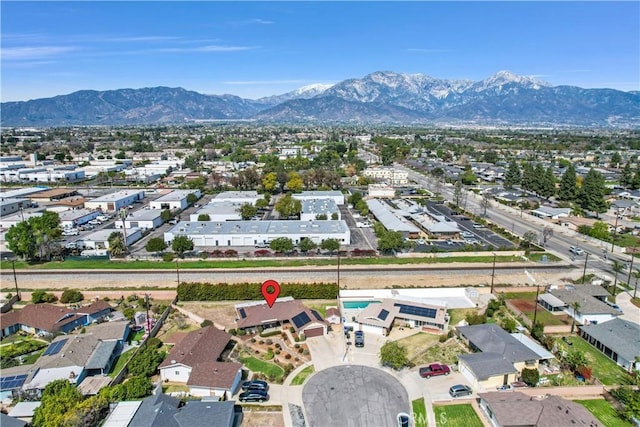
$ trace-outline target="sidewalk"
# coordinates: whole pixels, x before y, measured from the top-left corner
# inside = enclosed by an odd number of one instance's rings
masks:
[[[616,296],[616,304],[620,307],[623,312],[623,314],[619,317],[625,320],[640,324],[640,309],[631,302],[632,295],[633,291],[629,290],[621,292]]]

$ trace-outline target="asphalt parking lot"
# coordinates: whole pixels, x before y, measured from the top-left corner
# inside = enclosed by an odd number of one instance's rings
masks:
[[[397,425],[397,413],[402,412],[410,413],[410,403],[407,392],[402,384],[390,374],[375,368],[357,365],[344,365],[330,368],[319,372],[310,378],[304,387],[302,396],[309,426],[314,427],[336,426],[351,427],[371,426],[382,427],[392,427]]]

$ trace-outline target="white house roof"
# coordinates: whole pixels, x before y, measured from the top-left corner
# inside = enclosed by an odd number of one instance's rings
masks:
[[[537,354],[540,360],[553,359],[554,355],[548,351],[543,347],[527,336],[521,333],[512,333],[511,335],[519,341]]]

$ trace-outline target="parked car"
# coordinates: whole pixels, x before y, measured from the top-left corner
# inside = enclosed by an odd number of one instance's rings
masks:
[[[242,383],[241,388],[246,391],[249,390],[257,390],[255,389],[261,390],[268,391],[269,387],[268,383],[262,380],[250,380]]]
[[[355,331],[354,336],[354,343],[355,347],[364,347],[364,332],[362,331]]]
[[[468,237],[473,238],[474,236],[474,234],[470,232],[466,231],[462,231],[461,230],[460,235],[464,237]]]
[[[471,388],[465,385],[459,384],[450,387],[449,392],[450,396],[455,398],[456,397],[467,396],[472,394],[473,392]]]
[[[242,402],[261,402],[269,400],[269,396],[267,392],[263,390],[251,389],[244,392],[239,395],[239,400]]]
[[[582,248],[574,246],[571,246],[569,249],[570,252],[574,254],[579,256],[583,254],[583,252],[584,252]]]
[[[419,370],[420,376],[428,379],[433,376],[445,375],[449,375],[451,369],[446,365],[434,363],[425,367],[421,367]]]
[[[410,427],[411,423],[411,419],[409,415],[409,414],[402,412],[397,414],[397,426],[400,427]]]
[[[65,229],[62,233],[63,236],[75,236],[79,235],[79,230],[77,229]]]
[[[473,228],[476,229],[481,229],[486,228],[481,224],[477,223],[473,223]]]

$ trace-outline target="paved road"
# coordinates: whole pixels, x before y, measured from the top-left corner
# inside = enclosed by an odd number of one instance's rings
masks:
[[[411,407],[407,392],[404,387],[396,378],[381,370],[359,365],[345,365],[330,368],[317,373],[309,379],[303,390],[303,396],[307,418],[307,422],[310,427],[340,426],[351,427],[371,426],[382,427],[390,427],[397,426],[396,415],[400,412],[411,413]]]

